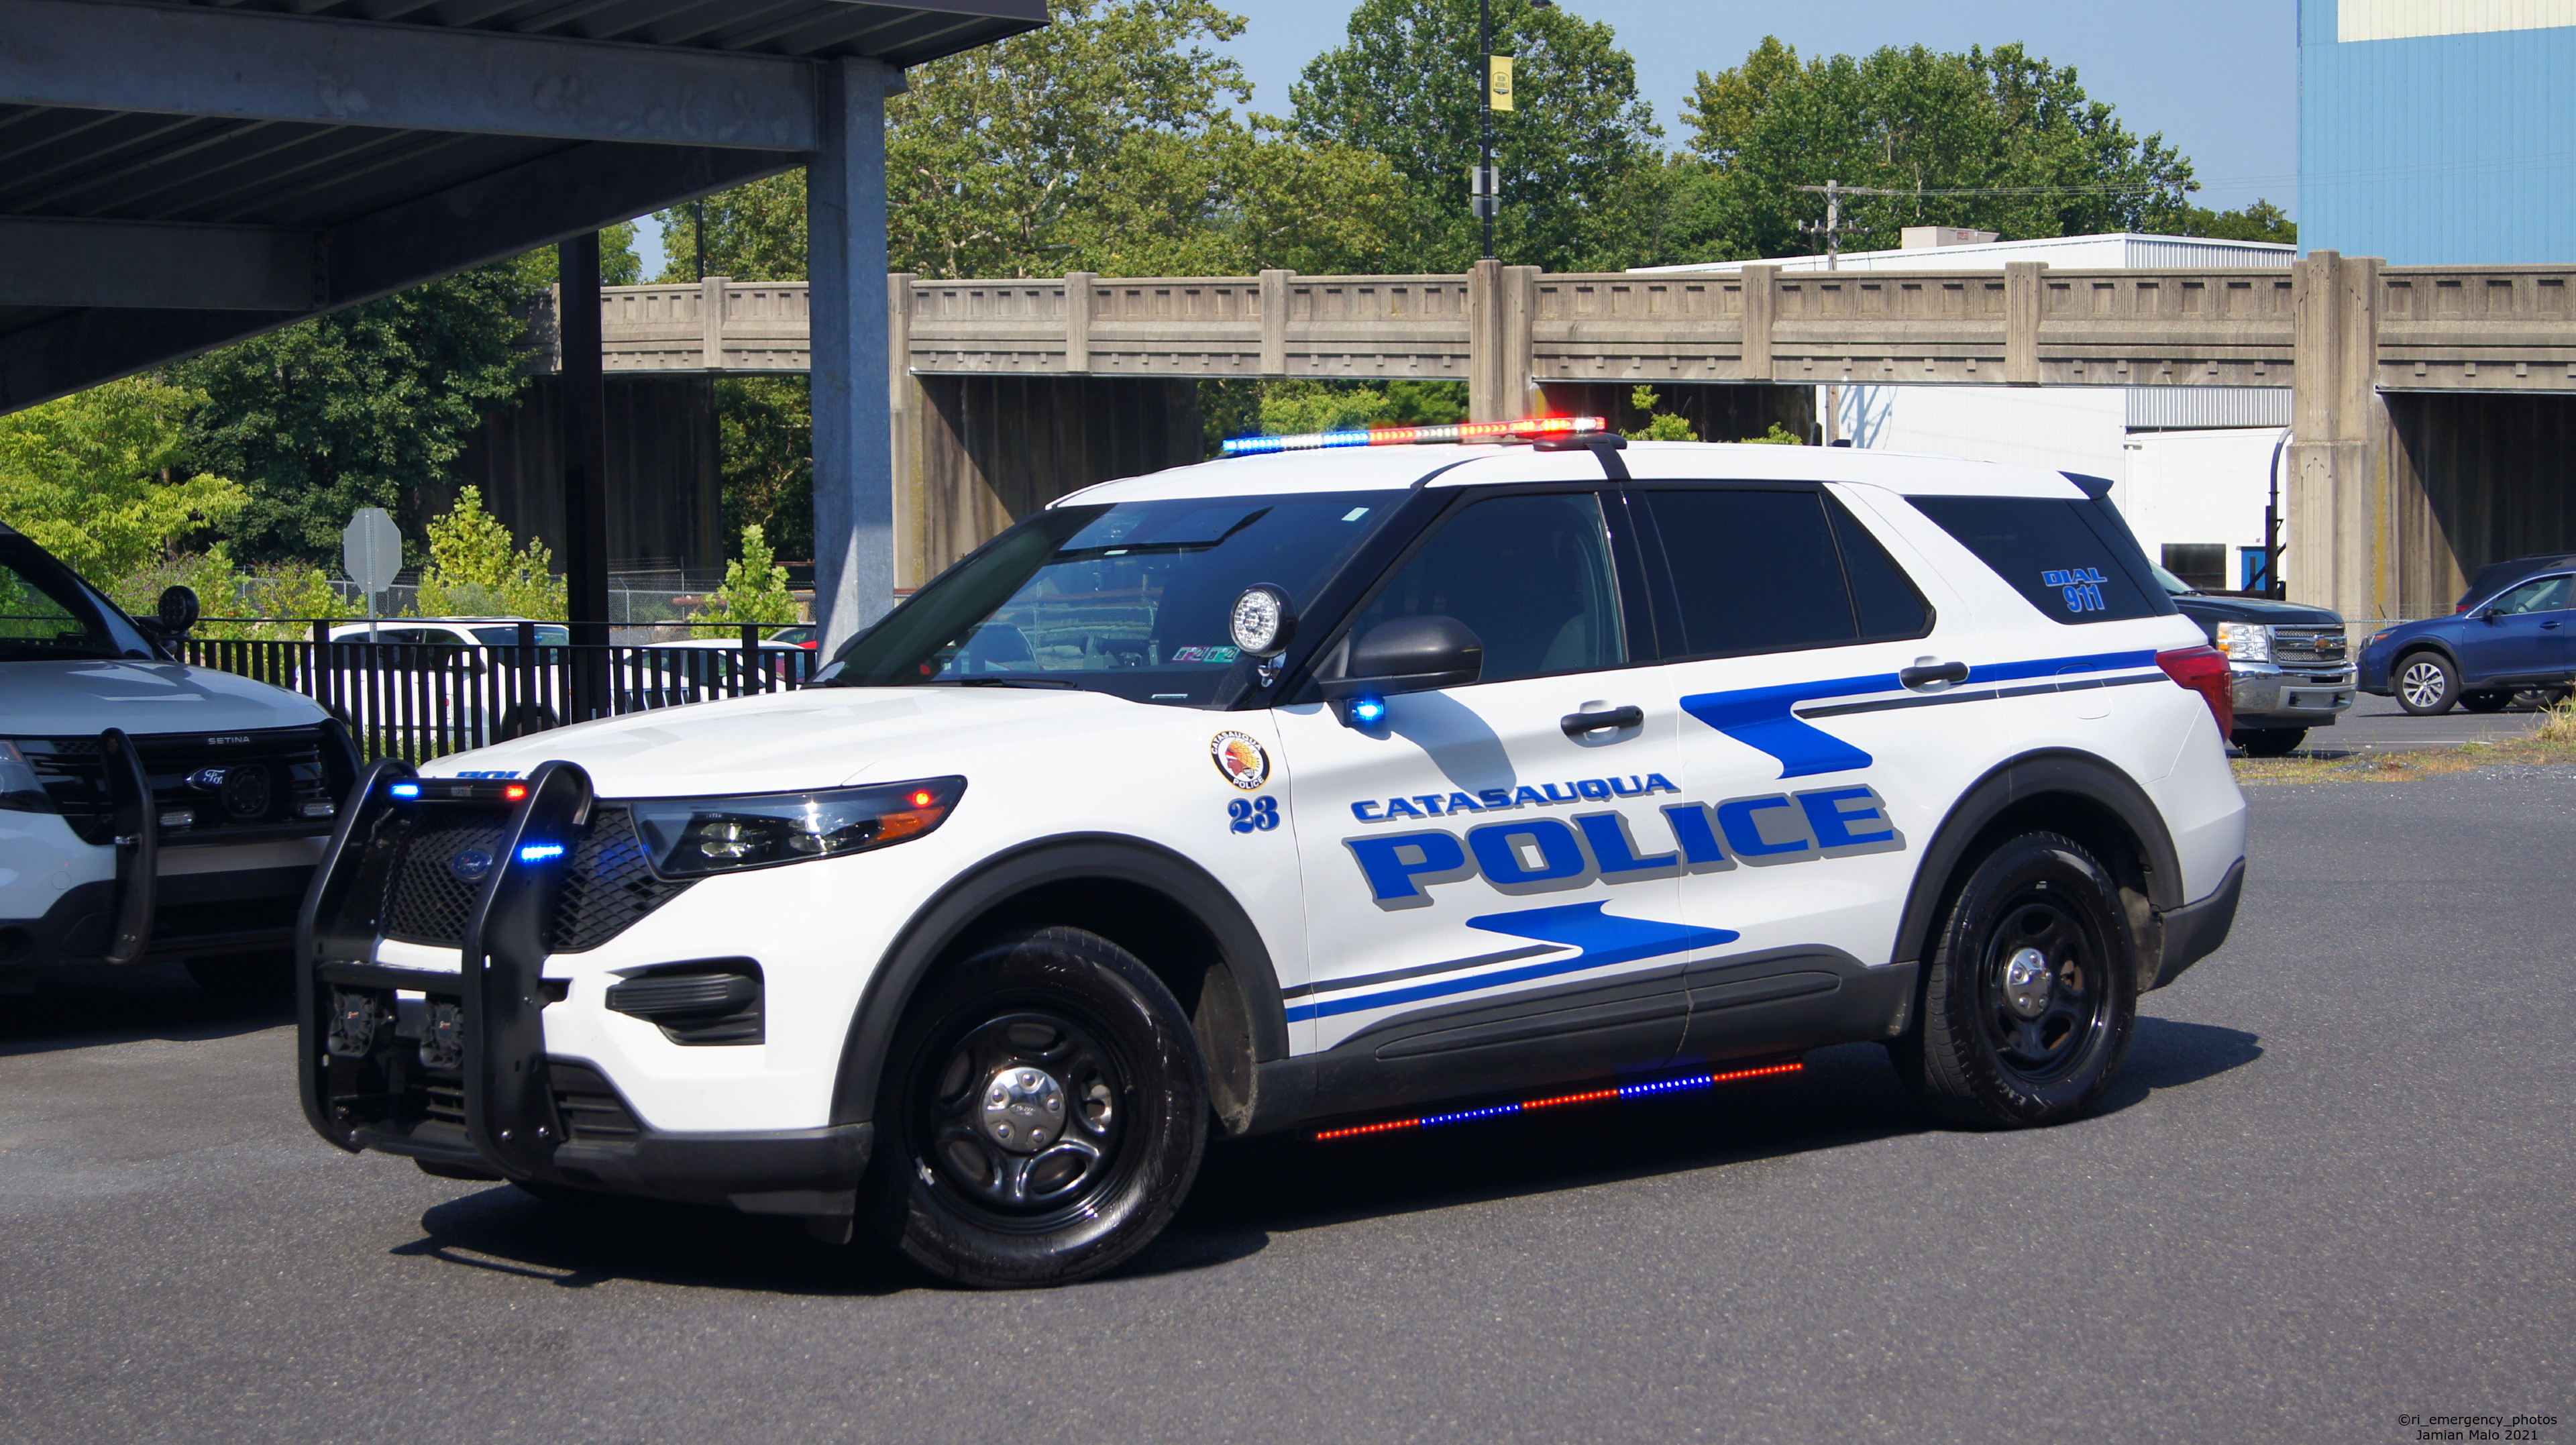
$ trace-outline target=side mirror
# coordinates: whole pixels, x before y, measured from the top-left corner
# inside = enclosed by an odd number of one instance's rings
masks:
[[[156,607],[158,621],[165,634],[173,638],[183,635],[194,626],[201,616],[201,603],[193,590],[183,585],[174,585],[164,590],[158,597]]]
[[[1351,647],[1344,677],[1322,681],[1322,689],[1329,700],[1424,691],[1473,684],[1481,678],[1483,651],[1481,640],[1460,621],[1445,615],[1434,614],[1390,620],[1372,629]]]
[[[2503,614],[2499,608],[2494,606],[2489,606],[2481,611],[2478,615],[2478,619],[2491,625],[2497,624]]]

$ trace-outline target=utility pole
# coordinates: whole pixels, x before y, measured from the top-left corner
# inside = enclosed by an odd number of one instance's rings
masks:
[[[1828,205],[1824,224],[1801,223],[1800,230],[1811,236],[1820,235],[1826,240],[1828,271],[1838,271],[1839,239],[1843,229],[1840,217],[1840,200],[1847,190],[1836,180],[1831,178],[1822,186],[1798,186],[1797,190],[1824,193]],[[1839,439],[1839,385],[1830,383],[1827,388],[1827,400],[1824,436],[1825,444],[1832,447]]]
[[[1493,158],[1494,60],[1491,30],[1491,0],[1479,0],[1479,104],[1480,142],[1479,161],[1471,187],[1472,212],[1481,220],[1481,257],[1495,260],[1495,221],[1499,208],[1499,187]],[[1532,9],[1552,8],[1555,0],[1527,0]]]

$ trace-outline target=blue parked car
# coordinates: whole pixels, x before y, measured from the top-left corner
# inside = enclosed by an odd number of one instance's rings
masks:
[[[2484,568],[2453,616],[2405,623],[2374,633],[2364,645],[2359,661],[2360,690],[2397,699],[2406,712],[2418,715],[2442,714],[2458,703],[2473,712],[2499,712],[2525,689],[2563,697],[2576,670],[2576,555],[2523,558],[2520,564]]]

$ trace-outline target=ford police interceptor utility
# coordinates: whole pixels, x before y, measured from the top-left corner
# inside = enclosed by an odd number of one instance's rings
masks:
[[[550,1199],[623,1192],[803,1217],[825,1239],[869,1227],[938,1275],[982,1286],[1065,1282],[1114,1266],[1156,1235],[1192,1183],[1206,1137],[1305,1129],[1325,1147],[1791,1073],[1808,1049],[1878,1039],[1934,1115],[1971,1128],[2049,1124],[2091,1109],[2123,1060],[2139,1001],[2224,941],[2243,881],[2243,804],[2228,768],[2228,666],[2166,596],[2094,478],[1826,449],[1624,443],[1568,420],[1242,443],[1268,451],[1088,488],[1022,520],[841,649],[809,689],[589,723],[411,768],[385,761],[355,787],[305,910],[301,1088],[312,1126],[339,1146],[409,1155],[435,1175],[512,1180]],[[1538,433],[1537,445],[1353,446],[1429,432]]]

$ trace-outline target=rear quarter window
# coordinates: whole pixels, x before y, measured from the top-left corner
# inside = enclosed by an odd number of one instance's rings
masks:
[[[2046,616],[2059,623],[2073,625],[2174,614],[2174,604],[2153,582],[2145,557],[2119,517],[2104,504],[2072,499],[1954,496],[1909,496],[1910,504],[1952,536]]]

